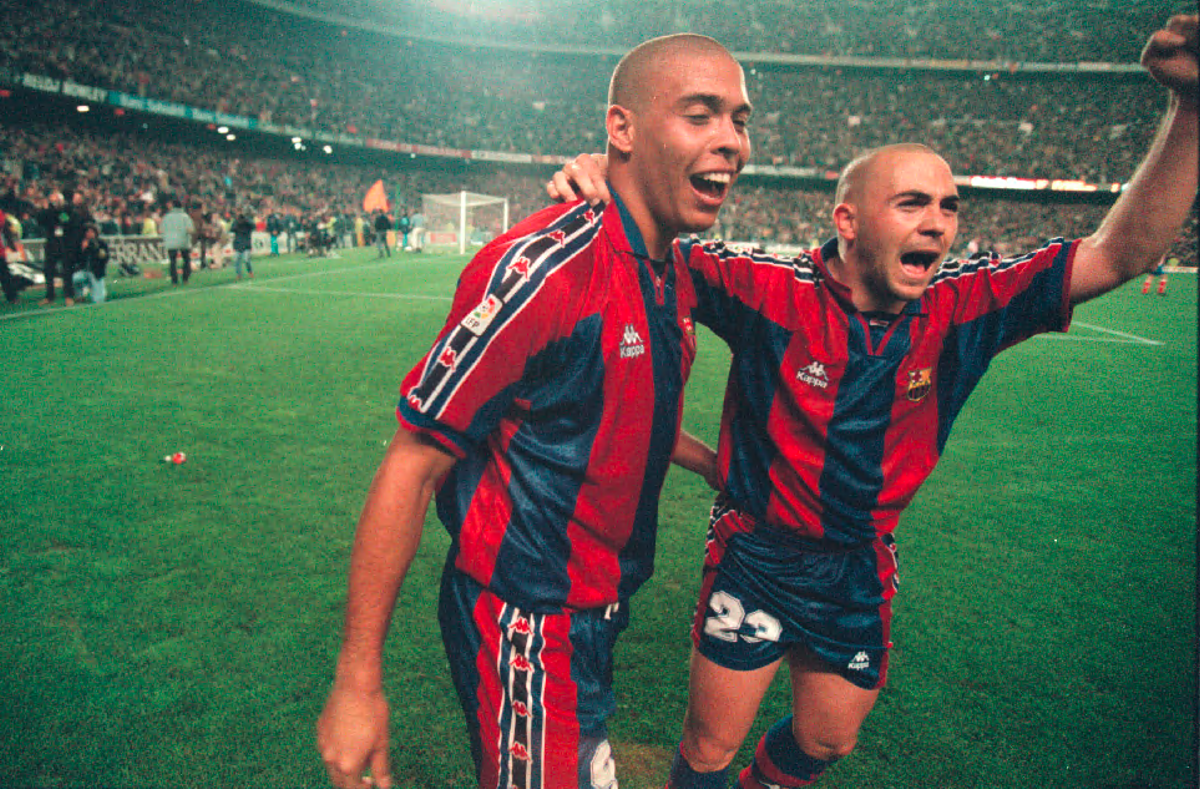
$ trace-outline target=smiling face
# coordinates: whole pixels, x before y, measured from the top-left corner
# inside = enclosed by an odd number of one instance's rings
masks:
[[[839,202],[833,213],[839,236],[839,259],[830,266],[836,278],[851,288],[857,309],[899,312],[906,302],[919,298],[931,282],[957,234],[959,197],[950,168],[942,158],[925,147],[904,145],[885,148],[849,167],[838,190]]]
[[[607,120],[610,142],[609,177],[641,230],[651,256],[661,259],[678,233],[703,231],[712,226],[723,203],[751,153],[746,127],[751,111],[741,67],[718,43],[698,36],[678,36],[640,64],[636,76],[627,75],[629,84],[623,91],[616,76]]]

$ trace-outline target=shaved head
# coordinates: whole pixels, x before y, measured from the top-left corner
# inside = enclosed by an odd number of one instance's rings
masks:
[[[857,157],[842,170],[835,192],[835,204],[846,202],[861,196],[863,187],[874,173],[878,164],[883,160],[900,153],[921,153],[940,157],[937,152],[927,146],[917,143],[900,143],[875,148]]]
[[[660,81],[655,77],[663,70],[677,65],[681,57],[700,55],[722,55],[735,62],[733,57],[721,44],[712,38],[695,34],[675,34],[649,40],[629,51],[616,66],[610,82],[608,98],[608,104],[621,106],[636,111],[642,110],[656,98],[655,93]]]

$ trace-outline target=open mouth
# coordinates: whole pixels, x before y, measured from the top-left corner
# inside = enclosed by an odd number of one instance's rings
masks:
[[[732,182],[732,175],[727,172],[712,172],[696,174],[690,177],[690,182],[698,192],[708,197],[718,200],[724,198]]]
[[[913,251],[905,253],[900,256],[900,261],[905,271],[914,276],[924,276],[938,263],[939,253],[927,251]]]

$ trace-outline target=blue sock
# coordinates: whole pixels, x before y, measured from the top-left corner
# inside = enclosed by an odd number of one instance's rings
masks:
[[[813,758],[802,751],[796,742],[792,732],[793,716],[789,715],[772,726],[759,743],[751,766],[745,768],[739,776],[740,789],[756,789],[768,785],[775,785],[784,789],[795,789],[813,784],[833,762]]]
[[[667,789],[726,789],[728,767],[715,772],[701,773],[694,771],[683,756],[680,748],[676,753],[672,763],[668,780]]]

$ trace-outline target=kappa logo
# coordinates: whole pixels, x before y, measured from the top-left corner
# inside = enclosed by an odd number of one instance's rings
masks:
[[[508,628],[510,637],[515,634],[530,635],[533,633],[533,629],[527,618],[518,616]]]
[[[455,369],[458,361],[458,354],[453,348],[446,347],[441,353],[438,358],[438,363],[443,366],[447,367],[452,373]]]
[[[486,331],[504,303],[495,295],[490,293],[478,306],[461,321],[461,325],[473,335],[480,336]]]
[[[528,257],[520,256],[506,266],[506,272],[515,272],[524,280],[528,281],[530,277],[532,262]]]
[[[645,354],[645,347],[642,339],[633,324],[626,324],[623,337],[620,346],[620,358],[634,358]]]
[[[907,399],[913,402],[919,402],[927,396],[932,387],[932,377],[931,379],[932,368],[924,368],[918,370],[908,371],[908,376]]]
[[[414,392],[413,392],[408,395],[407,400],[408,404],[414,409],[423,413],[424,409],[424,404],[420,397]]]
[[[510,664],[514,670],[528,673],[533,671],[533,667],[530,661],[524,656],[519,654],[515,654],[510,661]]]
[[[830,384],[824,363],[815,360],[797,373],[796,378],[801,381],[812,386],[822,389],[826,389]]]
[[[530,717],[531,712],[528,706],[524,703],[518,700],[514,700],[512,703],[512,707],[515,714],[521,717],[526,718]]]
[[[597,216],[595,212],[591,209],[588,209],[583,216],[585,220],[588,224],[595,224]]]
[[[870,666],[870,658],[866,652],[861,651],[857,653],[849,664],[848,668],[851,670],[860,671],[868,669]]]
[[[548,233],[548,236],[557,242],[559,246],[565,246],[566,234],[560,230],[556,230]]]

